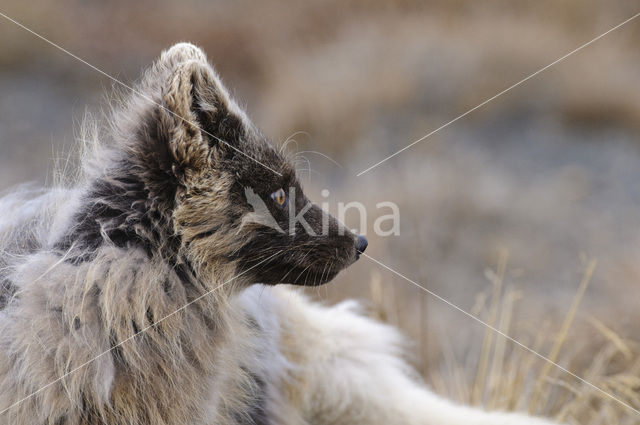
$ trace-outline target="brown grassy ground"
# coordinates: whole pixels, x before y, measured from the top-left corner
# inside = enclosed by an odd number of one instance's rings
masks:
[[[631,23],[362,177],[355,174],[638,12],[632,0],[495,0],[369,1],[276,2],[171,1],[59,2],[5,0],[1,10],[107,72],[130,83],[167,45],[186,39],[202,46],[257,123],[279,143],[291,137],[290,151],[318,151],[338,161],[340,167],[314,153],[305,153],[313,170],[305,182],[310,196],[321,202],[320,189],[329,188],[332,212],[337,201],[359,200],[366,205],[371,216],[366,226],[348,215],[347,223],[368,233],[370,255],[638,409],[640,269],[640,185],[640,97],[638,87],[640,21]],[[398,277],[364,259],[329,285],[311,293],[330,302],[352,296],[363,300],[377,316],[402,328],[414,342],[415,362],[436,390],[457,400],[494,408],[528,410],[576,424],[639,424],[638,415],[543,361]],[[85,109],[98,110],[112,82],[0,18],[0,186],[3,190],[26,180],[46,181],[55,159],[64,158],[74,144],[74,133]],[[378,201],[395,201],[401,209],[401,236],[381,238],[371,234]],[[580,285],[592,258],[598,262],[587,288]]]
[[[435,356],[435,363],[423,365],[423,374],[437,392],[462,403],[482,406],[489,409],[525,411],[529,413],[552,418],[561,423],[584,424],[635,424],[639,422],[633,410],[640,406],[640,350],[640,343],[624,338],[595,318],[588,319],[588,327],[575,325],[576,314],[596,267],[596,261],[591,261],[586,265],[582,281],[564,318],[552,317],[536,322],[518,320],[518,307],[524,302],[522,289],[504,285],[508,257],[504,252],[496,270],[487,270],[487,277],[492,283],[489,293],[481,293],[469,312],[501,334],[486,326],[479,346],[467,346],[464,355],[452,347],[451,326],[441,327],[436,333],[439,343],[434,347],[420,347],[421,356]],[[401,324],[397,314],[403,306],[391,304],[379,280],[373,280],[371,286],[374,308],[371,313],[380,319]],[[571,374],[550,363],[557,362]],[[504,336],[512,336],[517,343]]]

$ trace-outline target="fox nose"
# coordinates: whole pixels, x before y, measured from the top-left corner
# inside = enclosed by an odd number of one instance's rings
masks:
[[[363,253],[366,249],[368,245],[368,243],[367,239],[363,236],[359,235],[357,238],[356,243],[356,260],[359,259],[361,253]]]

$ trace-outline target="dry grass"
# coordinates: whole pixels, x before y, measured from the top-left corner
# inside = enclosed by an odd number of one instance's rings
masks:
[[[518,306],[525,301],[522,291],[511,285],[504,286],[508,255],[503,251],[495,271],[489,269],[486,274],[491,283],[491,289],[478,295],[471,313],[493,327],[523,343],[528,347],[589,383],[585,383],[486,327],[479,347],[468,346],[468,358],[478,359],[474,362],[462,361],[447,339],[452,328],[440,333],[439,344],[428,348],[438,354],[426,353],[424,345],[419,347],[420,356],[418,363],[426,367],[423,371],[427,380],[436,392],[463,403],[480,406],[494,410],[521,411],[552,418],[561,423],[586,425],[607,424],[637,424],[640,418],[633,409],[640,409],[640,342],[626,339],[592,316],[576,324],[576,317],[582,300],[595,270],[596,262],[591,260],[585,267],[582,281],[563,320],[550,317],[538,323],[518,321]],[[378,318],[393,323],[399,320],[395,313],[403,308],[398,304],[394,289],[385,291],[377,274],[371,281],[372,314]]]

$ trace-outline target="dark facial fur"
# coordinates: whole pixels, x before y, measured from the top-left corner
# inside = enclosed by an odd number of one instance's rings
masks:
[[[159,255],[184,273],[204,278],[219,268],[232,266],[251,283],[317,285],[327,282],[356,259],[356,235],[344,229],[335,218],[328,216],[305,196],[292,166],[251,123],[233,101],[200,50],[185,45],[170,50],[148,71],[139,87],[139,92],[117,116],[119,132],[116,138],[123,140],[111,154],[106,170],[93,181],[71,231],[59,241],[58,248],[71,252],[70,261],[82,261],[104,243],[122,247],[141,246],[150,256]],[[260,197],[280,229],[253,222],[243,222],[243,218],[254,211],[246,196],[248,190]],[[296,195],[282,207],[270,195],[280,189]],[[292,230],[289,217],[307,209],[302,218],[310,226],[306,229],[298,223]]]

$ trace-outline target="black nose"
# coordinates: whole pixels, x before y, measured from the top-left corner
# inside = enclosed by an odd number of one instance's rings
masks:
[[[364,252],[366,249],[368,245],[368,241],[365,237],[361,235],[357,237],[356,244],[356,260],[359,258],[360,254]]]

